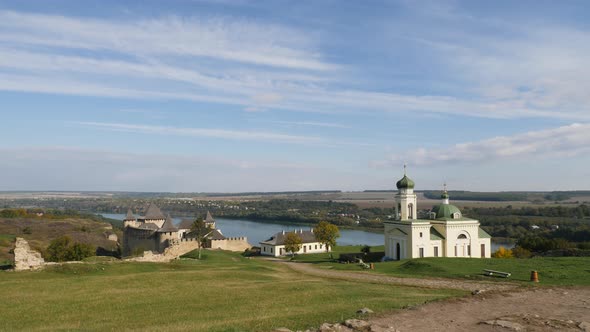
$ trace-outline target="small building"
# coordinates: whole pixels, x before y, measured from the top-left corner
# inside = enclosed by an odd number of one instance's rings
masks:
[[[326,252],[326,247],[316,239],[315,235],[312,230],[307,231],[299,230],[295,230],[291,232],[287,232],[283,231],[275,234],[268,239],[260,243],[260,255],[275,256],[273,257],[283,256],[289,254],[285,249],[285,238],[288,233],[294,233],[300,237],[302,241],[301,249],[294,254],[300,254],[319,253]],[[331,250],[328,245],[328,251],[332,251]]]
[[[417,197],[414,191],[414,183],[404,172],[404,176],[397,183],[398,192],[395,197],[396,202],[394,220],[384,221],[384,239],[386,258],[395,260],[426,257],[456,257],[489,258],[491,254],[491,236],[482,229],[478,220],[468,218],[463,215],[459,208],[449,203],[449,195],[445,188],[441,197],[442,202],[430,211],[427,219],[418,219],[417,214]]]

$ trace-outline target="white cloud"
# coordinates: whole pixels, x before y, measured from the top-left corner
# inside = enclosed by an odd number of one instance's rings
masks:
[[[344,124],[326,122],[304,121],[267,121],[265,122],[271,123],[288,125],[301,126],[323,127],[334,128],[340,128],[347,129],[352,128],[351,126],[343,125]]]
[[[431,148],[422,148],[397,154],[383,161],[374,161],[372,166],[383,166],[398,165],[405,162],[415,165],[429,165],[495,161],[503,159],[520,159],[567,158],[577,156],[590,151],[590,124],[571,124],[571,125],[550,129],[528,132],[512,136],[501,136],[480,141],[457,144],[449,147]]]
[[[0,42],[84,49],[99,51],[109,50],[137,56],[142,55],[163,55],[198,56],[270,66],[316,70],[333,70],[335,66],[322,62],[306,37],[297,31],[281,26],[267,24],[261,25],[254,22],[235,19],[209,19],[183,18],[174,16],[158,19],[149,19],[130,21],[109,21],[96,19],[64,17],[65,16],[22,13],[11,11],[0,11]]]
[[[74,124],[107,130],[150,134],[205,137],[238,140],[250,140],[263,141],[269,143],[286,143],[303,144],[322,143],[322,139],[317,137],[302,136],[256,131],[247,131],[220,129],[200,128],[189,128],[165,126],[140,125],[117,123],[87,122],[74,122]]]
[[[370,85],[345,88],[331,85],[344,79],[351,82],[349,70],[324,60],[330,58],[319,51],[320,40],[313,40],[305,30],[251,21],[227,18],[203,19],[170,16],[156,19],[106,20],[0,11],[0,90],[137,99],[172,99],[235,105],[248,112],[279,110],[333,114],[348,113],[377,114],[389,113],[410,114],[440,114],[503,119],[526,118],[553,118],[584,122],[590,120],[590,99],[585,87],[590,85],[590,47],[585,41],[590,39],[588,32],[557,27],[529,28],[509,25],[514,37],[500,39],[491,35],[475,31],[459,32],[442,28],[434,32],[430,25],[423,31],[419,29],[398,29],[410,31],[406,39],[418,43],[425,52],[431,52],[453,77],[461,82],[455,93],[435,94],[375,92]],[[474,20],[467,15],[458,15],[446,5],[435,11],[448,19]],[[484,26],[499,27],[503,22],[483,21]],[[360,75],[371,76],[362,68],[356,68]],[[93,52],[75,52],[88,49]]]

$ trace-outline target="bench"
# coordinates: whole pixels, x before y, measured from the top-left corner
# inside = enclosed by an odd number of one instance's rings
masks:
[[[506,278],[511,276],[511,273],[507,272],[498,271],[486,269],[484,269],[484,274],[488,276],[500,276]]]

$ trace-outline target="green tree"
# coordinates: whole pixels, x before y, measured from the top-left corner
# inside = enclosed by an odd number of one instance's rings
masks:
[[[62,236],[51,241],[47,249],[48,260],[56,262],[81,260],[87,257],[92,257],[95,253],[95,248],[91,245],[77,242],[73,242],[71,238],[67,236]]]
[[[67,236],[62,236],[51,241],[47,249],[48,260],[55,262],[68,261],[68,250],[72,243],[71,237]]]
[[[330,248],[336,245],[336,240],[340,235],[338,227],[325,221],[320,221],[314,229],[314,233],[316,238],[318,242],[322,243],[326,248],[326,252],[329,252]],[[329,255],[332,257],[332,254]]]
[[[285,242],[284,240],[285,248],[286,252],[290,252],[293,258],[294,254],[300,250],[302,245],[302,241],[301,237],[294,232],[290,232],[285,235]]]
[[[200,261],[201,257],[202,247],[206,240],[206,237],[213,229],[204,222],[203,218],[200,217],[194,221],[191,227],[190,235],[195,238],[198,244],[198,258]]]

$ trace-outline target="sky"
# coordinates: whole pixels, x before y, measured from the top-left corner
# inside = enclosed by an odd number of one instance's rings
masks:
[[[520,190],[590,190],[590,38],[589,1],[330,1],[169,0],[165,1],[0,1],[0,191],[26,190],[213,192],[394,189],[406,163],[408,175],[416,182],[416,189],[440,189],[445,181],[450,190],[493,191]]]

